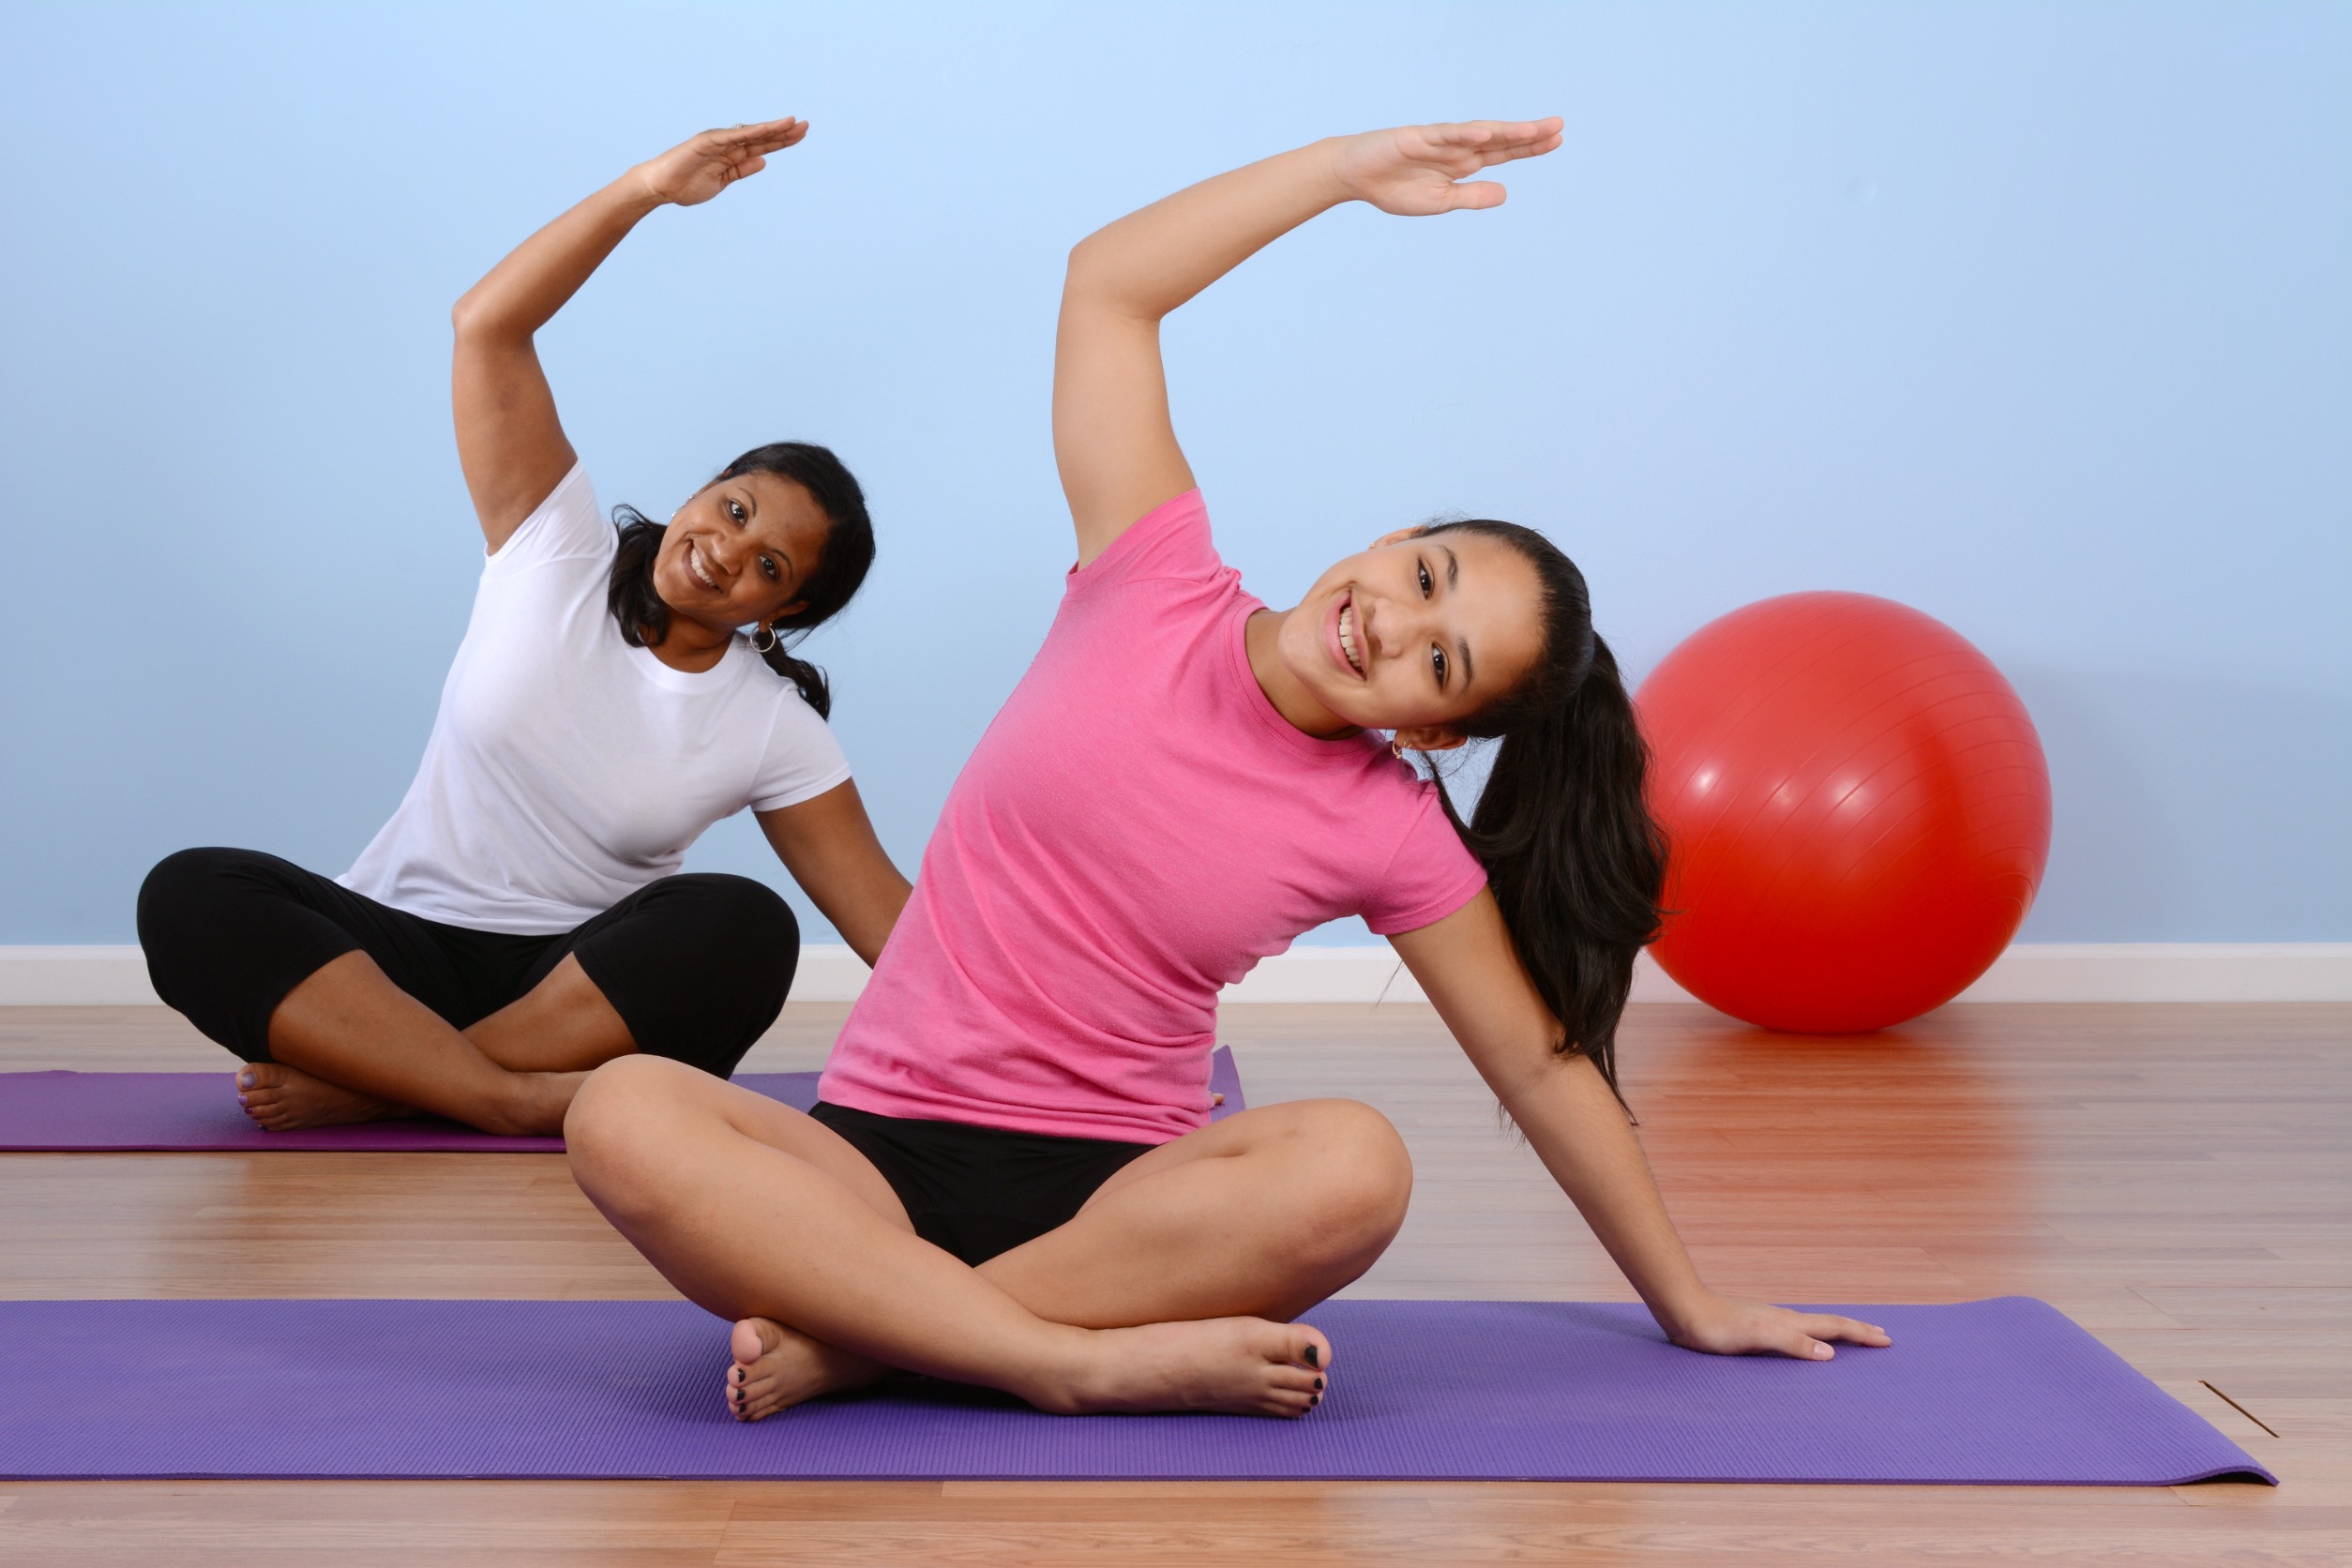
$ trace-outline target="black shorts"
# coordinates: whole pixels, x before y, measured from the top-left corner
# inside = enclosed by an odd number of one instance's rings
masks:
[[[1109,1177],[1155,1145],[1035,1134],[948,1122],[887,1117],[821,1101],[810,1113],[857,1149],[883,1176],[905,1207],[918,1235],[974,1267],[1066,1223]]]
[[[569,953],[622,1018],[641,1053],[673,1058],[725,1078],[778,1015],[796,969],[800,937],[792,911],[773,890],[747,878],[708,874],[677,875],[652,882],[571,931],[544,936],[485,932],[436,922],[391,908],[271,854],[237,849],[194,849],[170,855],[151,871],[139,895],[137,929],[158,995],[212,1038],[248,1062],[268,1062],[268,1021],[287,994],[327,962],[354,950],[366,951],[394,984],[460,1030],[524,996]]]

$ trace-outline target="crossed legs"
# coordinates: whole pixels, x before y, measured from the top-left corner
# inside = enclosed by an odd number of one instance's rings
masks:
[[[1287,1320],[1364,1272],[1401,1225],[1411,1175],[1400,1140],[1376,1111],[1347,1101],[1303,1102],[1244,1112],[1144,1154],[1110,1179],[1070,1223],[974,1270],[920,1239],[875,1168],[830,1129],[781,1105],[657,1059],[626,1056],[596,1072],[575,1097],[565,1129],[576,1179],[596,1206],[690,1299],[737,1324],[727,1397],[748,1419],[896,1367],[1006,1390],[1048,1410],[1214,1409],[1293,1417],[1314,1408],[1331,1365],[1331,1345],[1314,1329]]]
[[[636,1048],[626,1025],[572,956],[565,956],[538,985],[513,1003],[460,1032],[396,985],[366,952],[350,951],[330,961],[291,990],[268,1020],[269,1063],[248,1064],[238,1075],[240,1099],[254,1122],[274,1130],[431,1112],[497,1134],[552,1134],[561,1128],[565,1108],[587,1070]]]

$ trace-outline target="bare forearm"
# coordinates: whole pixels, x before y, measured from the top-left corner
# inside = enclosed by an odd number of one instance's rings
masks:
[[[1202,181],[1117,220],[1081,241],[1072,252],[1065,294],[1139,319],[1155,320],[1172,311],[1274,239],[1352,196],[1334,173],[1332,142],[1318,142]]]
[[[1623,1111],[1592,1064],[1582,1056],[1566,1056],[1532,1076],[1504,1105],[1544,1163],[1662,1324],[1673,1334],[1690,1320],[1696,1304],[1710,1296],[1669,1217],[1642,1148]]]
[[[875,963],[912,893],[911,884],[882,848],[853,781],[845,781],[834,789],[798,805],[758,812],[758,822],[788,870],[842,938],[870,966]]]
[[[893,869],[889,883],[873,888],[851,909],[845,909],[839,917],[832,917],[846,942],[870,968],[874,966],[911,895],[911,885]]]
[[[552,220],[512,251],[459,300],[452,316],[460,332],[526,340],[562,308],[642,218],[664,203],[648,189],[640,171],[634,169]]]

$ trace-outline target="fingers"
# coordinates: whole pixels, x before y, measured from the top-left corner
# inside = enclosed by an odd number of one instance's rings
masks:
[[[1483,151],[1485,161],[1490,164],[1545,155],[1558,149],[1563,143],[1563,135],[1556,130],[1525,142],[1513,141],[1490,145]]]
[[[1847,1318],[1830,1315],[1802,1315],[1799,1320],[1800,1326],[1807,1333],[1818,1338],[1884,1348],[1892,1344],[1891,1336],[1880,1327]]]
[[[1835,1352],[1830,1341],[1833,1340],[1874,1347],[1891,1346],[1891,1337],[1880,1327],[1835,1315],[1786,1313],[1780,1328],[1781,1351],[1799,1359],[1820,1360],[1833,1359]]]
[[[710,130],[703,133],[702,138],[712,150],[732,153],[739,158],[745,154],[762,155],[795,144],[805,137],[808,124],[792,116],[778,120]]]
[[[1484,210],[1500,205],[1508,198],[1504,186],[1491,181],[1477,181],[1453,186],[1451,210]]]
[[[1459,148],[1475,153],[1487,163],[1540,155],[1556,149],[1562,142],[1563,122],[1557,115],[1540,120],[1518,122],[1483,121],[1436,125],[1421,128],[1423,134],[1433,146]]]

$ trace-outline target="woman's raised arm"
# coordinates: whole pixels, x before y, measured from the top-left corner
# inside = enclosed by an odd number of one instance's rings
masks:
[[[1555,1050],[1561,1031],[1525,973],[1494,897],[1484,891],[1461,910],[1429,926],[1394,938],[1395,946],[1477,1069],[1671,1339],[1685,1348],[1721,1354],[1770,1352],[1805,1359],[1829,1358],[1832,1339],[1881,1347],[1891,1342],[1882,1329],[1842,1317],[1804,1313],[1722,1296],[1704,1285],[1672,1224],[1628,1117],[1590,1059]]]
[[[1269,242],[1339,203],[1362,199],[1392,214],[1421,216],[1499,205],[1505,191],[1494,182],[1455,183],[1495,164],[1548,152],[1560,144],[1560,120],[1409,127],[1319,142],[1212,178],[1123,218],[1078,243],[1070,255],[1057,342],[1053,422],[1057,461],[1078,535],[1079,563],[1091,561],[1152,507],[1194,485],[1169,417],[1159,344],[1159,321]]]
[[[453,407],[461,466],[489,547],[494,553],[564,477],[575,460],[534,346],[534,333],[553,316],[644,215],[664,204],[696,205],[763,167],[766,155],[796,143],[806,134],[806,122],[789,119],[705,132],[629,172],[550,222],[512,251],[460,299],[454,309]]]

